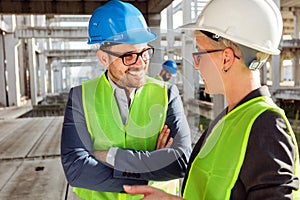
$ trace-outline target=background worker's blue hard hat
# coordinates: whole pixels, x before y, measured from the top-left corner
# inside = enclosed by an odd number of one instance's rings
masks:
[[[98,7],[93,13],[90,19],[89,23],[88,32],[89,36],[88,40],[88,44],[102,44],[106,42],[125,44],[137,44],[148,43],[157,38],[156,34],[151,31],[146,22],[141,12],[135,7],[132,4],[123,2],[116,0],[112,0],[102,6]]]
[[[169,72],[172,76],[175,76],[177,71],[177,63],[176,65],[175,61],[171,60],[168,60],[164,62],[163,65],[163,69],[164,69]]]

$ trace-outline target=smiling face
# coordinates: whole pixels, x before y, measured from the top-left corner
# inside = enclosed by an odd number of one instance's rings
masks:
[[[222,59],[223,51],[215,51],[215,52],[199,55],[199,57],[198,61],[199,61],[198,65],[194,64],[194,68],[195,70],[199,70],[204,82],[205,86],[205,92],[209,94],[224,94],[224,86],[221,75],[220,75],[222,67]],[[209,41],[210,39],[204,35],[200,33],[196,35],[196,44],[197,44],[196,48],[198,52],[202,52],[219,49]]]
[[[122,58],[117,57],[104,52],[100,50],[97,54],[99,59],[103,65],[107,68],[108,72],[108,76],[119,86],[128,89],[138,88],[144,85],[146,81],[146,72],[148,68],[150,60],[145,61],[139,56],[136,63],[132,65],[128,66],[124,65]],[[129,53],[138,53],[150,47],[146,44],[131,45],[129,44],[120,44],[109,47],[109,51],[113,52],[119,55],[123,55]]]

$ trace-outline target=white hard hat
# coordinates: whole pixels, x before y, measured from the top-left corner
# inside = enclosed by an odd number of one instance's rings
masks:
[[[258,51],[276,55],[280,53],[278,47],[281,39],[283,26],[282,17],[279,9],[273,0],[211,0],[202,11],[195,23],[184,25],[182,28],[207,31],[215,34],[232,41]]]

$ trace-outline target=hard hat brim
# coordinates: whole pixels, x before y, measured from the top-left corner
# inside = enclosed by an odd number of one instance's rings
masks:
[[[193,23],[191,23],[185,24],[179,27],[178,28],[178,29],[189,30],[200,30],[199,26],[195,23],[197,22]]]
[[[157,35],[153,32],[149,30],[141,29],[135,29],[137,30],[132,30],[122,33],[117,34],[111,37],[104,40],[98,39],[100,40],[95,39],[95,36],[93,40],[94,41],[88,41],[88,44],[95,44],[99,43],[100,45],[104,43],[105,42],[109,42],[123,44],[139,44],[148,43],[156,39],[157,37]]]

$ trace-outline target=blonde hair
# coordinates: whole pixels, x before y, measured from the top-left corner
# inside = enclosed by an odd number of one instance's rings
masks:
[[[219,49],[231,48],[234,51],[235,55],[239,57],[243,60],[244,60],[244,55],[240,47],[235,43],[230,40],[223,38],[222,38],[218,41],[216,41],[212,39],[208,40],[208,41],[214,48]],[[259,61],[263,61],[267,59],[270,55],[266,53],[262,52],[257,52],[256,55],[256,60]],[[193,31],[195,36],[199,36],[199,35],[207,37],[207,36],[200,31],[200,30]]]

